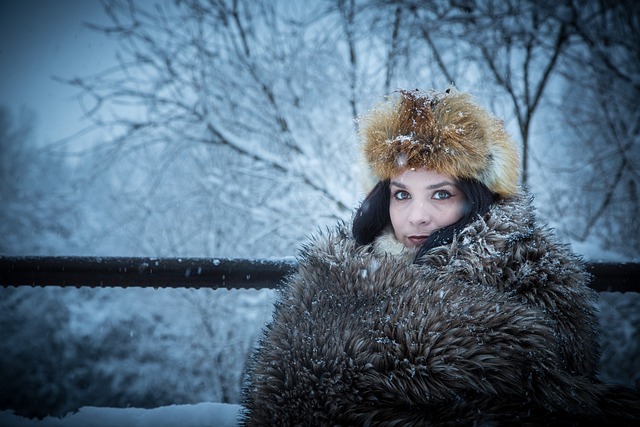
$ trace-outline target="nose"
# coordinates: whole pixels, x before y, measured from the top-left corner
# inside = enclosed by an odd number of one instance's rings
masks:
[[[409,214],[408,220],[412,225],[416,226],[428,224],[432,221],[432,213],[429,208],[428,204],[421,202],[412,204]]]

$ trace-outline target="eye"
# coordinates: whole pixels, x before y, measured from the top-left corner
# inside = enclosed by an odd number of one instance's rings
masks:
[[[402,190],[397,190],[399,191],[395,191],[393,195],[394,199],[398,200],[399,201],[406,200],[411,198],[410,194],[406,191]]]
[[[433,196],[433,199],[440,200],[446,200],[452,197],[452,195],[449,191],[445,190],[439,190],[435,192]]]

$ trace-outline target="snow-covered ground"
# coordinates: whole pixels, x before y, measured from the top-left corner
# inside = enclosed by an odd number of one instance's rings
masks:
[[[0,426],[7,427],[153,427],[198,427],[211,426],[222,427],[235,426],[241,409],[239,405],[215,403],[201,403],[193,405],[174,405],[152,409],[128,408],[109,408],[87,407],[80,408],[77,412],[69,414],[62,418],[52,417],[47,417],[41,420],[29,419],[15,415],[10,411],[0,412]]]

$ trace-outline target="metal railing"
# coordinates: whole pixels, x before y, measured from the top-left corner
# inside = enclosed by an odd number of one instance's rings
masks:
[[[0,257],[0,286],[125,287],[239,289],[261,289],[278,287],[286,275],[292,273],[296,267],[295,258],[269,259],[263,260],[208,258],[153,258],[131,257]],[[628,292],[640,292],[640,263],[611,263],[593,262],[587,264],[587,270],[594,276],[590,286],[597,291]]]

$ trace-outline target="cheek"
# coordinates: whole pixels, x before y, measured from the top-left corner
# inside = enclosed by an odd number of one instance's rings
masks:
[[[394,230],[397,230],[401,228],[403,223],[402,218],[401,212],[396,208],[390,205],[389,212],[392,226]]]
[[[455,223],[463,217],[464,204],[461,203],[451,207],[451,208],[446,216],[446,220],[447,224],[445,225],[450,225]]]

